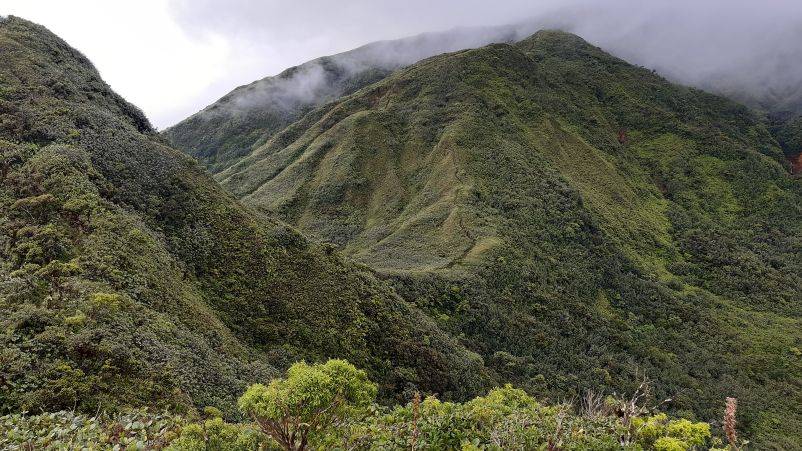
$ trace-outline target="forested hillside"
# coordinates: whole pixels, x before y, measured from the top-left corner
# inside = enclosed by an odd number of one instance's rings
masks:
[[[263,145],[216,176],[222,185],[246,203],[339,246],[344,253],[380,271],[406,296],[481,357],[496,374],[534,393],[556,398],[570,396],[583,387],[630,392],[640,376],[646,374],[656,380],[659,398],[671,398],[670,409],[713,421],[720,415],[720,399],[736,395],[744,407],[743,427],[763,446],[794,447],[802,421],[796,400],[802,396],[801,270],[802,187],[765,119],[743,105],[693,89],[674,85],[650,71],[630,65],[567,33],[544,31],[515,44],[499,44],[427,59],[308,113],[279,132],[262,136]]]
[[[164,131],[163,135],[175,146],[193,156],[213,174],[220,172],[251,152],[268,138],[316,107],[346,95],[387,76],[392,72],[429,56],[484,45],[491,42],[511,42],[529,34],[534,25],[459,28],[443,32],[426,33],[402,39],[374,42],[349,51],[316,59],[235,89],[204,109]]]
[[[12,449],[313,449],[623,449],[688,450],[751,442],[750,449],[796,449],[802,441],[802,181],[796,177],[800,122],[789,117],[772,121],[730,100],[671,84],[654,73],[611,56],[571,34],[544,30],[526,39],[432,57],[408,66],[324,67],[313,97],[293,96],[291,105],[274,89],[295,72],[256,83],[269,108],[241,109],[212,121],[192,119],[160,136],[141,112],[112,91],[87,58],[42,27],[13,16],[0,20],[0,435],[0,446]],[[196,156],[216,172],[215,178],[167,140]],[[239,105],[250,98],[245,87],[228,99]]]
[[[16,17],[0,20],[0,313],[0,413],[68,409],[90,412],[148,405],[184,412],[211,405],[235,415],[235,401],[247,384],[267,379],[297,360],[345,357],[366,370],[381,385],[380,398],[391,399],[413,386],[448,397],[466,398],[483,392],[489,380],[480,358],[465,349],[416,308],[406,303],[366,268],[344,260],[331,247],[315,243],[285,224],[261,216],[240,205],[192,160],[164,144],[140,111],[111,91],[88,60],[44,28]]]

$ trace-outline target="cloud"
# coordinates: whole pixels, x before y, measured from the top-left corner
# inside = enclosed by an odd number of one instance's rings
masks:
[[[639,2],[630,0],[589,5],[578,3],[565,8],[552,18],[554,26],[571,31],[630,62],[654,69],[673,81],[732,96],[779,110],[790,109],[802,112],[802,32],[802,5],[795,1],[771,1],[759,2],[735,0],[694,2],[683,0],[668,2]]]
[[[340,53],[374,41],[400,38],[458,27],[463,31],[439,36],[447,41],[420,40],[419,47],[377,51],[373,59],[385,58],[385,64],[403,62],[437,52],[484,45],[488,39],[502,39],[487,32],[500,24],[523,24],[527,33],[537,26],[566,29],[631,62],[653,68],[674,81],[738,95],[747,100],[799,108],[802,99],[802,7],[797,0],[498,0],[338,0],[143,0],[136,2],[37,0],[3,0],[0,13],[17,15],[45,25],[88,56],[115,90],[142,108],[159,128],[173,124],[218,99],[233,89],[324,55]]]
[[[541,28],[531,23],[480,27],[457,28],[442,32],[431,32],[394,40],[378,41],[339,54],[318,58],[287,70],[276,76],[268,77],[238,88],[211,106],[198,113],[198,117],[211,119],[220,114],[240,114],[255,111],[267,111],[291,118],[306,108],[320,104],[337,97],[358,86],[353,83],[354,79],[375,80],[392,71],[431,56],[494,43],[506,42],[511,43],[525,38]]]
[[[402,2],[395,0],[347,0],[336,2],[325,0],[307,0],[300,2],[277,0],[229,0],[171,0],[170,6],[176,20],[188,30],[199,34],[215,32],[244,41],[260,40],[271,45],[278,42],[287,43],[289,47],[313,46],[344,51],[372,41],[399,38],[430,31],[438,31],[455,27],[491,26],[517,22],[526,17],[552,10],[562,3],[558,0],[508,0],[504,1],[450,0],[431,1],[409,0]],[[316,52],[315,57],[326,53]]]
[[[459,27],[506,24],[516,20],[532,8],[532,2],[519,0],[505,2],[501,8],[489,2],[469,0],[462,2],[428,2],[412,0],[403,4],[384,0],[369,1],[357,0],[338,2],[311,0],[300,2],[273,0],[256,1],[240,0],[169,0],[169,10],[173,19],[187,35],[197,39],[208,39],[212,37],[225,37],[230,54],[225,78],[214,82],[204,95],[206,102],[197,106],[193,112],[210,103],[235,87],[281,72],[285,69],[324,56],[344,52],[375,41],[402,38],[421,33]],[[458,50],[466,47],[485,45],[489,40],[467,35],[460,39],[444,43],[420,42],[423,47],[416,49],[396,49],[393,55],[377,51],[369,58],[374,62],[380,62],[382,66],[397,66],[400,60],[407,64],[431,55],[428,46],[435,45],[441,52]],[[538,10],[556,5],[558,0],[542,3]],[[250,93],[257,97],[263,92],[253,89]]]
[[[221,82],[217,88],[221,94],[231,89],[229,61],[231,54],[226,38],[209,33],[202,38],[188,35],[171,17],[163,0],[142,0],[135,2],[114,2],[103,0],[64,1],[60,0],[1,0],[0,13],[18,16],[45,26],[88,57],[95,65],[103,78],[116,91],[143,110],[155,125],[162,127],[180,120],[216,98],[210,91],[216,81]]]
[[[796,0],[771,0],[760,2],[743,0],[665,1],[616,0],[610,1],[467,1],[447,0],[436,2],[417,0],[398,1],[374,0],[333,2],[322,0],[311,0],[302,2],[231,0],[172,0],[170,11],[188,33],[225,35],[257,56],[263,48],[276,59],[255,65],[264,68],[263,76],[278,72],[283,67],[276,64],[279,60],[287,66],[345,50],[376,40],[407,36],[423,32],[461,27],[466,31],[437,35],[451,40],[447,43],[422,42],[419,48],[380,49],[387,63],[407,63],[442,51],[479,46],[497,38],[495,25],[516,23],[519,30],[532,32],[541,26],[575,32],[589,41],[631,62],[654,69],[674,81],[737,96],[744,100],[774,105],[802,98],[802,13],[802,8]]]

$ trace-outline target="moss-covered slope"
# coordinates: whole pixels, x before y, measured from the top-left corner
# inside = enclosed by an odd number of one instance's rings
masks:
[[[214,404],[229,410],[246,384],[262,380],[296,360],[341,356],[357,362],[381,382],[383,396],[392,396],[412,385],[458,399],[484,390],[483,362],[452,339],[420,311],[404,302],[369,270],[342,259],[332,248],[313,243],[285,224],[259,216],[238,203],[188,157],[164,144],[140,111],[112,92],[85,57],[40,26],[13,17],[0,21],[0,283],[0,412],[76,407],[89,411],[127,405],[166,405],[181,409]]]
[[[344,252],[384,272],[401,290],[483,357],[497,374],[542,395],[566,396],[582,387],[625,390],[643,372],[657,381],[661,396],[672,397],[672,409],[693,411],[707,421],[720,417],[720,400],[729,395],[741,399],[744,428],[765,444],[791,445],[802,421],[793,401],[801,396],[802,292],[802,189],[763,120],[739,104],[692,89],[673,85],[653,73],[613,57],[570,34],[544,31],[514,45],[501,44],[430,58],[309,113],[218,176],[223,185],[243,201],[341,246]]]

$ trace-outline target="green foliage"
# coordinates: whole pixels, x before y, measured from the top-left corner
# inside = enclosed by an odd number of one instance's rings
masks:
[[[166,145],[138,110],[111,91],[85,57],[42,27],[12,16],[0,24],[0,238],[0,413],[68,409],[93,413],[99,408],[110,411],[146,405],[188,414],[206,406],[218,407],[228,419],[240,416],[235,400],[252,382],[269,379],[296,360],[346,356],[382,383],[381,399],[390,400],[412,384],[453,396],[471,396],[484,390],[488,379],[481,360],[417,309],[408,304],[367,269],[347,261],[327,247],[311,242],[287,225],[268,219],[240,205],[194,162]]]
[[[251,425],[230,424],[225,422],[220,418],[215,418],[200,424],[190,424],[181,429],[179,437],[170,443],[166,450],[171,451],[251,451],[259,449],[267,449],[268,445],[266,437]]]
[[[221,418],[224,416],[223,412],[219,409],[215,407],[209,406],[203,408],[203,416],[206,418],[210,419]]]
[[[655,451],[684,451],[688,449],[686,445],[680,440],[672,437],[661,437],[655,441],[654,446]]]
[[[161,449],[176,438],[184,423],[183,418],[164,414],[156,414],[143,410],[138,410],[112,415],[102,414],[94,416],[81,415],[70,412],[47,413],[36,415],[13,414],[0,417],[0,448],[7,450],[25,450],[42,449],[65,450],[87,449],[98,450],[128,450]]]
[[[770,448],[801,440],[802,417],[788,400],[802,395],[802,361],[787,350],[802,343],[800,300],[802,287],[802,183],[792,175],[765,118],[732,101],[669,83],[650,71],[627,64],[567,33],[544,31],[515,44],[500,44],[430,58],[309,112],[282,130],[266,132],[252,151],[216,174],[222,185],[248,204],[273,214],[312,235],[336,244],[343,252],[377,270],[394,283],[398,293],[416,304],[485,361],[495,382],[510,382],[550,400],[573,397],[584,387],[602,391],[633,391],[642,372],[656,379],[655,399],[673,399],[666,408],[710,421],[720,417],[719,399],[735,395],[747,406],[742,417],[743,432]],[[202,135],[210,130],[184,123],[184,133]],[[467,399],[450,391],[445,399]]]
[[[802,153],[802,117],[790,117],[792,118],[776,119],[772,124],[772,131],[780,146],[788,157],[795,157]]]
[[[294,364],[289,368],[286,379],[273,380],[268,386],[257,384],[251,386],[239,400],[240,410],[255,419],[262,429],[287,450],[303,449],[308,442],[327,430],[335,421],[342,420],[349,413],[374,401],[377,390],[376,386],[369,381],[365,372],[342,360],[330,360],[324,364],[309,365],[302,362]]]
[[[710,427],[708,423],[694,423],[686,419],[669,420],[664,413],[646,418],[634,418],[633,426],[640,436],[640,444],[647,448],[652,447],[657,450],[679,450],[700,449],[707,443],[711,436]]]
[[[123,296],[118,294],[102,293],[95,293],[92,297],[90,303],[92,310],[99,311],[107,311],[105,312],[113,313],[120,309],[123,304]]]
[[[582,450],[703,450],[710,442],[709,424],[669,418],[663,413],[641,416],[647,410],[638,405],[631,424],[613,408],[578,409],[566,404],[547,406],[510,385],[493,389],[486,395],[463,403],[443,402],[431,396],[419,403],[420,398],[404,406],[382,407],[371,403],[377,390],[362,372],[343,360],[331,360],[323,364],[310,365],[299,363],[291,366],[286,378],[273,380],[268,386],[254,385],[241,397],[240,405],[255,422],[229,423],[218,417],[188,424],[180,417],[172,418],[137,412],[114,416],[86,417],[63,413],[32,417],[12,416],[0,418],[0,426],[10,433],[7,443],[20,444],[29,442],[38,446],[96,446],[129,445],[131,449],[165,449],[174,451],[282,449],[301,451],[308,449],[392,450],[414,449],[423,450],[461,449],[466,450],[520,450],[543,449]]]
[[[649,417],[635,416],[636,426],[630,431],[630,425],[613,410],[587,411],[578,412],[568,405],[545,406],[521,390],[508,385],[491,390],[487,395],[464,403],[443,402],[433,397],[428,397],[422,402],[388,408],[374,406],[369,409],[353,409],[335,419],[332,427],[320,428],[316,434],[310,435],[309,449],[419,449],[423,450],[458,449],[508,450],[521,449],[608,450],[619,449],[671,449],[668,445],[680,446],[682,450],[703,449],[710,437],[709,425],[705,423],[694,423],[685,419],[669,420],[665,413]],[[290,422],[300,421],[290,406],[285,409],[266,409],[265,414],[271,414]],[[243,399],[258,393],[265,394],[267,389],[251,387]],[[306,442],[297,447],[284,445],[284,449],[305,449]],[[325,387],[320,395],[325,396],[332,389]],[[303,372],[310,372],[312,367],[302,366]],[[264,418],[257,418],[257,424],[263,424]]]

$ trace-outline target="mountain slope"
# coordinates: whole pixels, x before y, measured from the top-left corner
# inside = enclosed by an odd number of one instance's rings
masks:
[[[460,28],[443,32],[427,33],[403,39],[375,42],[344,53],[319,58],[286,70],[276,76],[268,77],[237,88],[216,102],[183,121],[165,130],[163,134],[174,146],[193,156],[213,173],[217,173],[230,166],[282,129],[298,119],[313,108],[351,93],[386,76],[396,70],[429,56],[487,44],[491,42],[512,42],[526,35],[533,25]]]
[[[773,134],[776,138],[786,157],[791,167],[792,173],[796,175],[802,172],[802,116],[792,117],[774,117],[771,128]]]
[[[12,16],[0,22],[0,294],[0,412],[79,408],[85,411],[147,405],[183,410],[214,404],[230,412],[246,384],[266,379],[296,360],[341,356],[368,370],[381,384],[382,395],[389,398],[412,386],[462,399],[484,390],[487,375],[478,356],[467,351],[418,310],[406,303],[367,269],[344,260],[330,248],[310,241],[285,224],[264,218],[239,204],[191,159],[164,144],[140,112],[110,90],[87,59],[44,28]]]
[[[341,246],[345,253],[382,271],[408,299],[413,299],[507,379],[542,395],[569,396],[581,387],[626,390],[644,373],[656,380],[659,396],[672,398],[671,406],[716,421],[721,398],[737,395],[743,411],[742,424],[761,446],[794,447],[802,421],[793,401],[802,395],[801,277],[802,188],[764,122],[745,107],[722,98],[671,84],[649,71],[632,66],[569,34],[543,31],[514,45],[501,44],[429,58],[304,115],[217,177],[226,188],[248,204]]]

